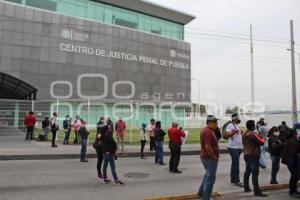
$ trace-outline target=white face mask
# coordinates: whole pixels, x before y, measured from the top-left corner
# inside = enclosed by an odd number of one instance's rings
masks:
[[[280,136],[278,135],[281,133],[277,132],[272,133],[276,136]]]

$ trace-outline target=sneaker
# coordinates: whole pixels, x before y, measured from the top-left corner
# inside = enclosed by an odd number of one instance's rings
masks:
[[[107,184],[111,182],[112,181],[108,179],[104,179],[103,182],[105,184]]]
[[[84,160],[80,160],[80,162],[88,162],[88,160],[86,159],[82,159]]]
[[[167,165],[163,162],[160,162],[159,165]]]
[[[118,180],[116,181],[115,181],[114,185],[122,186],[125,185],[124,183],[119,180]]]
[[[280,184],[276,181],[271,181],[270,184],[274,185],[275,184]]]
[[[59,146],[55,145],[50,146],[53,148],[57,148]]]
[[[255,193],[254,196],[261,197],[267,197],[269,196],[261,192],[257,192],[259,193]]]
[[[239,187],[243,187],[244,189],[244,187],[243,183],[239,182],[235,183],[232,183],[236,186]]]
[[[103,178],[103,176],[102,175],[98,175],[96,179],[98,180],[102,180]]]
[[[172,172],[175,174],[181,174],[183,172],[181,171],[177,170]]]
[[[251,192],[252,190],[248,187],[246,188],[244,188],[244,192],[247,193]]]

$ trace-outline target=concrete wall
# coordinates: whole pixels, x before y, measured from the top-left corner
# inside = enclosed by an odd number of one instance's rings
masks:
[[[191,72],[190,67],[190,44],[184,42],[144,33],[117,26],[113,26],[78,18],[71,17],[0,1],[0,71],[17,77],[29,83],[38,89],[38,99],[53,99],[50,93],[50,85],[55,81],[67,81],[71,83],[73,88],[70,98],[79,98],[77,90],[77,78],[83,74],[103,74],[107,77],[108,83],[106,99],[115,99],[112,92],[113,84],[117,81],[132,81],[135,86],[133,100],[153,100],[152,94],[160,93],[160,101],[190,101]],[[93,95],[100,96],[104,91],[104,81],[100,78],[83,78],[81,84],[81,93],[85,95]],[[132,61],[120,58],[114,58],[108,57],[110,51],[119,52],[137,56],[137,61]],[[54,88],[54,94],[65,96],[69,95],[69,87],[65,84],[57,84]],[[130,86],[125,84],[116,86],[117,95],[129,95],[131,91]],[[139,56],[153,57],[159,64],[145,63]],[[71,53],[66,45],[80,45],[81,51],[76,53],[74,49]],[[184,93],[185,98],[181,94],[177,99],[177,93]],[[84,48],[91,48],[88,54]],[[164,98],[166,93],[168,98]]]

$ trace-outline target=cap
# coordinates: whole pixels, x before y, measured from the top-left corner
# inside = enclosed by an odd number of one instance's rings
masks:
[[[218,119],[213,115],[208,115],[207,117],[207,121],[215,121],[215,122],[219,120],[220,119]]]

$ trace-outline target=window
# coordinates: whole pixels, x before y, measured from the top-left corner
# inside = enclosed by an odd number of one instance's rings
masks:
[[[137,27],[137,23],[132,22],[121,19],[116,18],[115,20],[115,24],[118,25],[130,28],[136,29]]]
[[[34,7],[48,10],[52,11],[56,11],[56,9],[57,3],[53,1],[49,0],[42,0],[44,1],[36,0],[26,0],[26,5]]]
[[[102,3],[97,0],[5,0],[14,3],[24,4],[29,6],[48,10],[57,12],[63,14],[91,19],[109,24],[115,24],[121,26],[139,30],[144,32],[151,33],[163,36],[180,40],[184,40],[184,26],[180,24],[176,23],[137,12],[117,7]]]
[[[22,0],[5,0],[7,1],[15,3],[17,3],[21,4],[22,2]]]

